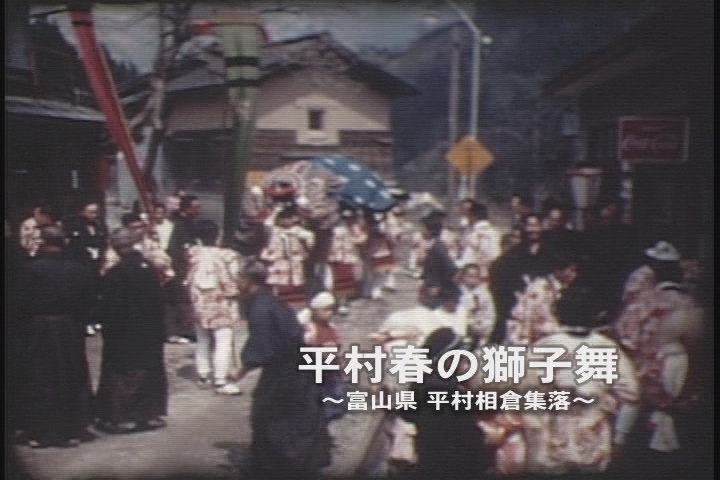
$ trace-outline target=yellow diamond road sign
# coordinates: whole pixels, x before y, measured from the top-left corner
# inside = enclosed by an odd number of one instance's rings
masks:
[[[492,164],[494,160],[492,153],[473,137],[469,135],[466,136],[451,149],[447,152],[446,158],[461,174],[468,175],[476,174],[482,171]]]

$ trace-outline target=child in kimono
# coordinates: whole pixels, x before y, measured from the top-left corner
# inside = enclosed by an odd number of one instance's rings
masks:
[[[359,251],[360,246],[367,240],[367,235],[360,227],[356,221],[356,214],[351,210],[343,210],[342,219],[333,229],[328,261],[330,266],[333,292],[339,300],[338,314],[348,314],[347,301],[357,294],[358,275],[361,262]]]
[[[285,303],[294,308],[301,308],[306,303],[305,284],[305,263],[314,244],[315,238],[314,234],[300,225],[298,215],[295,209],[286,208],[277,214],[267,247],[261,253],[260,258],[269,264],[269,274],[267,282],[275,294]]]
[[[461,270],[459,278],[461,293],[459,312],[467,323],[468,331],[462,334],[469,336],[471,341],[471,350],[475,350],[476,347],[486,345],[495,326],[496,315],[494,302],[485,282],[482,281],[480,265],[470,263],[464,266]]]
[[[303,311],[304,315],[299,315],[301,323],[303,323],[305,331],[304,336],[304,342],[307,346],[320,347],[334,346],[340,348],[339,334],[332,320],[335,315],[337,304],[335,299],[331,293],[324,291],[316,295],[310,302],[309,308]],[[344,400],[344,384],[339,371],[324,371],[323,376],[323,381],[320,387],[320,399],[323,405],[324,417],[329,421],[341,417],[345,411],[344,404],[336,404],[330,401],[322,401],[326,398],[331,398],[337,400]],[[340,358],[340,352],[338,352],[336,358]]]
[[[364,252],[366,267],[364,274],[364,294],[375,300],[382,298],[382,290],[388,275],[395,267],[395,261],[393,253],[394,247],[394,243],[389,235],[384,232],[381,227],[381,219],[372,212],[367,211],[365,214],[365,221],[367,236],[367,240],[364,247]]]

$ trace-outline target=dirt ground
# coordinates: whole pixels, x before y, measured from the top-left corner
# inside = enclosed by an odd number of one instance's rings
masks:
[[[194,346],[167,344],[165,352],[170,394],[167,427],[156,431],[118,435],[108,434],[92,430],[96,436],[94,440],[71,449],[52,448],[37,450],[24,446],[13,447],[16,457],[28,478],[35,480],[127,479],[188,478],[247,478],[243,475],[247,462],[251,434],[249,420],[252,390],[260,372],[254,372],[242,381],[243,394],[239,396],[226,396],[200,389],[194,384],[195,375],[193,355]],[[383,300],[358,300],[352,304],[350,314],[337,320],[344,342],[367,346],[367,337],[391,311],[412,306],[415,301],[415,280],[401,273],[398,277],[398,292],[386,294]],[[335,443],[332,465],[327,468],[327,474],[335,477],[353,474],[363,459],[366,439],[373,435],[377,422],[373,420],[374,412],[352,412],[330,424]],[[87,338],[87,349],[93,382],[98,383],[102,343],[101,336]]]

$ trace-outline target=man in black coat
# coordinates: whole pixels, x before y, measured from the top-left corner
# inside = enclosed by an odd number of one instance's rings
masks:
[[[165,290],[168,297],[169,310],[166,314],[166,338],[172,343],[188,343],[195,335],[194,331],[193,312],[189,291],[184,284],[188,274],[189,266],[187,255],[188,248],[198,243],[198,234],[196,224],[200,208],[198,197],[191,195],[181,197],[179,213],[174,218],[174,228],[168,243],[167,252],[171,259],[175,277],[165,284]]]
[[[262,368],[262,372],[254,391],[251,414],[252,440],[251,450],[253,469],[258,478],[269,479],[316,479],[319,471],[330,463],[331,439],[322,413],[318,385],[314,383],[314,372],[298,370],[298,366],[305,363],[301,357],[300,348],[303,344],[303,328],[296,318],[295,312],[275,297],[265,285],[267,274],[265,266],[257,261],[249,261],[241,271],[239,287],[242,298],[243,317],[248,323],[249,336],[241,354],[242,366],[238,375],[240,379],[253,369]]]
[[[112,233],[111,244],[121,258],[120,262],[109,270],[103,278],[99,310],[104,320],[101,376],[97,394],[97,409],[101,427],[113,433],[122,433],[143,429],[159,428],[165,425],[161,417],[167,415],[168,388],[164,362],[164,326],[163,322],[164,294],[157,272],[134,246],[142,239],[138,232],[124,228]]]
[[[433,211],[421,219],[421,232],[424,238],[431,242],[424,261],[421,277],[424,284],[441,287],[454,282],[458,271],[458,267],[451,257],[445,244],[441,241],[440,237],[443,229],[444,213],[437,211]],[[434,297],[438,295],[439,290],[435,289],[431,294]]]
[[[88,267],[95,277],[97,283],[100,277],[100,271],[105,254],[108,247],[108,231],[100,212],[100,205],[92,200],[84,203],[78,214],[64,219],[62,223],[67,237],[67,252],[70,257]],[[100,327],[99,318],[94,312],[89,311],[85,320],[88,335],[94,335]]]
[[[549,260],[552,256],[553,249],[544,241],[541,222],[538,216],[533,213],[525,217],[522,242],[509,250],[496,259],[491,266],[489,272],[489,288],[494,300],[497,314],[496,327],[490,339],[490,343],[502,343],[506,336],[506,322],[516,302],[516,297],[515,293],[524,291],[526,284],[523,277],[527,276],[532,279],[549,273]]]
[[[108,234],[107,229],[100,215],[99,205],[94,202],[88,202],[83,206],[78,215],[63,220],[63,226],[68,238],[67,252],[74,259],[93,268],[93,271],[99,273],[101,263],[108,246]]]
[[[14,393],[24,393],[27,417],[20,427],[25,429],[30,447],[39,448],[50,446],[76,446],[87,434],[86,430],[92,419],[91,404],[92,394],[89,371],[86,355],[83,317],[96,301],[93,276],[86,267],[67,257],[64,251],[65,240],[63,231],[57,226],[47,226],[41,232],[42,245],[37,259],[26,262],[21,268],[16,292],[18,296],[17,309],[22,328],[14,333],[20,337],[12,339],[22,346],[19,358],[14,358],[24,370],[23,391]]]

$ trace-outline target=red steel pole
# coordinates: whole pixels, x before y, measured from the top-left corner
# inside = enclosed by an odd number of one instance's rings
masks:
[[[70,13],[74,29],[78,38],[81,57],[84,69],[89,80],[97,101],[106,118],[107,126],[113,138],[123,153],[139,194],[141,205],[148,214],[152,211],[152,201],[137,158],[127,123],[104,53],[98,46],[94,31],[92,13],[90,7],[84,7],[70,6]]]

